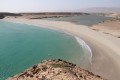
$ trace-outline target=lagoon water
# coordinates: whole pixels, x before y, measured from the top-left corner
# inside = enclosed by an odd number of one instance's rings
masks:
[[[106,20],[110,20],[114,18],[110,17],[107,17],[94,15],[83,15],[79,16],[75,16],[67,17],[53,18],[45,18],[41,20],[51,20],[62,21],[66,21],[74,23],[80,25],[84,25],[91,26],[95,24],[97,24]]]
[[[8,22],[0,21],[0,80],[2,80],[6,79],[6,78],[21,72],[35,64],[39,63],[44,60],[49,59],[62,59],[67,61],[72,62],[78,65],[83,68],[88,68],[90,65],[90,55],[87,51],[87,54],[84,48],[83,50],[82,44],[81,46],[74,37],[74,36],[69,35],[62,32],[52,30],[43,28],[36,26],[24,24],[12,23]]]

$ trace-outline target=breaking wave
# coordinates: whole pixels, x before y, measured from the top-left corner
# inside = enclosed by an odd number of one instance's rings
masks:
[[[89,55],[89,60],[92,65],[92,52],[90,48],[85,41],[76,36],[75,37],[76,41],[80,44],[85,54]]]

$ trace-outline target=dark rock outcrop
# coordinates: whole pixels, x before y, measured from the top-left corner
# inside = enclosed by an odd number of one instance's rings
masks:
[[[3,19],[5,16],[1,14],[0,15],[0,19]]]
[[[20,14],[10,13],[6,13],[2,12],[0,14],[0,19],[2,19],[7,16],[23,16]]]
[[[104,79],[103,79],[99,76],[98,75],[94,75],[94,74],[86,70],[84,70],[78,67],[76,67],[76,65],[62,60],[60,59],[56,60],[50,60],[44,61],[39,64],[35,65],[32,67],[28,69],[21,73],[7,79],[8,80],[106,80]]]
[[[9,16],[23,16],[21,14],[13,13],[1,12],[0,15]]]

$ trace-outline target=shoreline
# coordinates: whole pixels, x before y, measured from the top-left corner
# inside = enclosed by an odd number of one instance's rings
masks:
[[[72,36],[79,45],[82,46],[83,50],[84,51],[88,51],[83,53],[90,55],[88,56],[90,56],[89,59],[89,63],[90,65],[86,67],[83,67],[84,69],[89,70],[91,65],[92,65],[92,51],[88,44],[82,39],[78,36],[76,36],[70,33],[60,30],[55,29],[45,26],[43,27],[43,25],[37,25],[28,23],[30,24],[26,23],[20,22],[11,22],[14,23],[23,24],[30,25],[38,27],[44,28],[57,31],[61,32],[68,35]],[[10,22],[12,21],[7,21]],[[66,22],[66,21],[65,20],[65,22]],[[71,22],[70,21],[70,23],[71,23]],[[87,54],[87,52],[88,52],[88,53]]]
[[[88,51],[89,54],[90,52],[90,59],[89,57],[90,65],[91,67],[92,63],[92,51],[88,44],[83,40],[79,37],[78,36],[74,36],[74,37],[78,43],[78,44],[82,46],[82,48]]]
[[[92,63],[92,51],[88,44],[82,39],[78,36],[76,36],[70,33],[60,30],[55,29],[48,27],[45,26],[41,28],[43,28],[52,29],[50,30],[54,30],[57,31],[55,30],[62,32],[71,36],[75,39],[78,44],[82,46],[83,50],[84,49],[88,51],[89,54],[90,52],[90,58],[89,59],[90,63],[90,67]],[[30,24],[25,23],[21,22],[12,22],[14,23],[18,23],[22,24],[31,25],[38,27],[42,27],[40,25]],[[67,22],[66,20],[65,22]],[[9,22],[9,21],[8,20],[8,22]],[[71,23],[71,22],[70,21],[70,23]],[[74,24],[74,23],[73,22],[73,24]],[[84,47],[85,48],[83,48],[83,47]]]
[[[88,43],[88,44],[91,48],[93,53],[93,57],[92,62],[91,69],[90,71],[107,79],[118,80],[120,79],[120,62],[119,64],[120,56],[120,49],[119,51],[120,46],[119,43],[120,45],[120,40],[114,37],[110,36],[107,35],[102,33],[96,32],[90,29],[86,26],[80,25],[76,25],[68,22],[56,21],[35,20],[23,19],[14,19],[10,18],[12,19],[4,19],[5,21],[18,22],[29,24],[31,24],[39,26],[39,25],[42,26],[47,26],[43,28],[47,28],[65,32],[69,33],[75,36],[77,36],[84,40],[84,41]],[[113,69],[114,67],[114,71]]]

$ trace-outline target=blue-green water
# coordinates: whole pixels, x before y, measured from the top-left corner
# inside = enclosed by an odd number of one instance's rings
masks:
[[[78,43],[74,37],[64,33],[39,27],[25,24],[12,23],[8,22],[0,21],[0,80],[3,80],[24,70],[35,64],[39,63],[43,60],[50,59],[62,59],[71,62],[75,63],[81,67],[85,68],[89,66],[90,66],[89,55],[85,54],[82,48]]]
[[[77,16],[67,17],[53,18],[45,18],[42,20],[51,20],[62,21],[66,21],[74,23],[80,25],[84,25],[91,26],[95,24],[97,24],[106,20],[110,20],[114,18],[101,16],[91,15],[80,15],[82,16]]]

